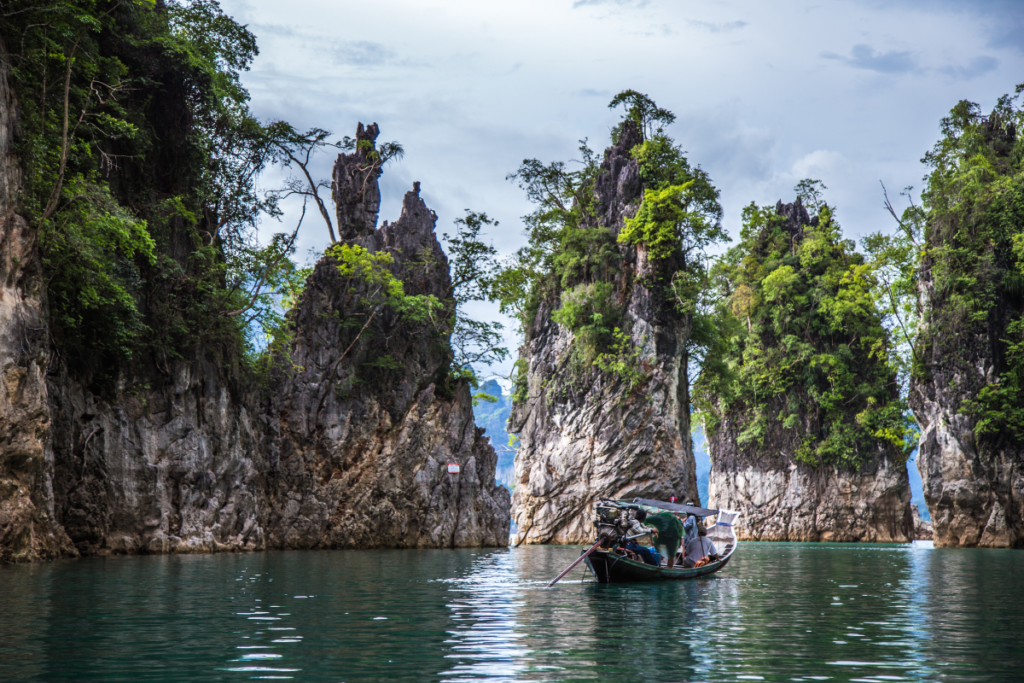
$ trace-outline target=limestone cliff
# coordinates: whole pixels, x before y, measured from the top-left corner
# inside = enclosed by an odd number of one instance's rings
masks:
[[[452,384],[447,375],[452,354],[443,329],[429,324],[409,324],[385,307],[375,317],[360,304],[366,292],[350,289],[330,254],[318,262],[300,303],[290,315],[296,330],[289,366],[282,368],[272,397],[271,484],[270,543],[276,547],[431,547],[498,546],[508,544],[509,493],[495,482],[497,455],[473,419],[469,386],[464,382]],[[339,234],[371,252],[391,254],[393,272],[404,284],[405,293],[449,299],[451,284],[447,259],[434,234],[436,216],[419,197],[419,182],[405,195],[399,220],[375,230],[379,203],[377,172],[360,149],[340,156],[334,172]],[[357,139],[375,141],[377,126],[358,130]],[[459,474],[448,473],[447,463],[459,464]],[[447,307],[440,319],[452,314]]]
[[[961,329],[955,337],[939,341],[925,352],[934,359],[935,351],[954,343],[958,352],[966,355],[963,361],[932,362],[928,379],[915,379],[912,383],[911,403],[922,431],[917,461],[932,522],[936,547],[1020,547],[1024,542],[1024,451],[1014,444],[1000,440],[978,440],[974,432],[976,418],[961,410],[963,399],[975,396],[978,389],[994,374],[993,341],[998,332],[984,325],[973,329]]]
[[[619,376],[590,367],[582,370],[573,360],[573,333],[551,318],[559,300],[550,298],[543,300],[528,327],[518,356],[525,369],[526,386],[519,393],[510,420],[510,430],[521,438],[515,461],[513,517],[519,528],[518,543],[583,543],[592,539],[592,504],[602,497],[627,498],[631,497],[698,499],[690,430],[686,343],[690,331],[688,317],[678,314],[664,296],[665,286],[643,246],[616,245],[621,261],[613,282],[615,304],[622,309],[622,327],[639,353],[628,362],[644,377],[634,386]],[[642,141],[638,128],[626,121],[616,145],[606,150],[595,185],[596,203],[595,224],[617,235],[625,217],[635,215],[642,192],[638,163],[629,152]]]
[[[801,441],[801,436],[777,428],[768,433],[763,447],[744,447],[737,444],[740,427],[736,418],[726,418],[707,440],[712,463],[709,486],[709,506],[739,511],[743,514],[735,529],[739,540],[806,542],[907,542],[915,539],[910,507],[910,489],[905,465],[897,461],[894,455],[882,455],[859,469],[830,466],[811,466],[797,462],[793,456]]]
[[[47,402],[45,375],[49,360],[49,344],[45,312],[45,289],[37,247],[37,233],[19,213],[19,198],[22,186],[19,162],[12,149],[17,128],[17,102],[8,82],[8,63],[4,46],[0,41],[0,380],[0,549],[0,562],[47,559],[74,552],[74,548],[56,521],[51,492],[52,463],[48,461],[45,445],[51,428]]]
[[[261,420],[253,414],[254,396],[242,394],[239,381],[229,378],[215,361],[201,359],[172,365],[170,378],[154,371],[149,377],[127,376],[111,396],[94,394],[82,380],[57,367],[48,380],[53,426],[49,451],[53,464],[53,496],[60,523],[83,554],[194,552],[265,549],[266,460],[259,446]]]
[[[1024,547],[1024,442],[1019,415],[1024,402],[1020,379],[1021,355],[1021,318],[1024,314],[1024,254],[1013,250],[1024,230],[1021,142],[1009,111],[997,111],[984,118],[973,104],[966,121],[962,115],[953,120],[975,147],[965,150],[942,141],[935,152],[954,156],[957,175],[937,170],[929,184],[930,209],[919,276],[919,299],[924,316],[917,343],[920,367],[911,380],[910,404],[922,429],[918,462],[937,547]],[[962,198],[959,194],[979,173],[983,180]],[[979,401],[985,395],[1004,398],[1004,405]],[[955,209],[945,209],[948,194],[956,198]],[[978,433],[983,413],[991,428]]]
[[[362,322],[350,283],[343,281],[330,255],[319,261],[291,318],[295,339],[264,390],[243,374],[232,375],[222,358],[202,357],[169,365],[143,362],[123,370],[114,387],[99,391],[48,353],[47,327],[34,233],[16,213],[18,169],[7,153],[12,113],[9,94],[4,91],[3,126],[3,285],[0,289],[0,355],[3,359],[3,412],[0,416],[0,561],[43,559],[78,554],[196,552],[290,548],[499,546],[508,543],[509,493],[494,482],[496,455],[474,424],[468,387],[447,378],[451,352],[443,325],[451,305],[429,323],[407,323],[384,310],[359,342],[351,343]],[[448,262],[434,234],[435,217],[414,190],[406,195],[400,220],[376,230],[378,168],[357,190],[369,195],[346,199],[344,185],[337,189],[339,229],[348,242],[393,255],[392,270],[410,293],[449,297]],[[364,168],[365,149],[339,157],[338,168]],[[447,463],[460,464],[460,473],[448,473]],[[366,129],[372,144],[377,128]]]
[[[914,381],[912,399],[915,414],[922,428],[918,465],[933,526],[935,545],[941,547],[1020,547],[1024,542],[1024,454],[1013,444],[979,444],[973,432],[975,420],[960,410],[961,401],[969,395],[964,387],[981,384],[992,371],[992,359],[985,350],[975,356],[977,364],[935,367],[928,381]]]
[[[827,206],[812,220],[800,200],[751,214],[740,244],[724,258],[730,309],[740,317],[727,361],[739,370],[730,388],[718,388],[706,430],[710,460],[709,505],[742,513],[736,532],[741,540],[848,542],[909,542],[914,534],[905,453],[895,443],[877,437],[883,419],[893,431],[904,422],[896,393],[894,373],[871,351],[887,339],[864,283],[848,275],[863,261],[843,240]],[[832,302],[861,302],[842,309]]]

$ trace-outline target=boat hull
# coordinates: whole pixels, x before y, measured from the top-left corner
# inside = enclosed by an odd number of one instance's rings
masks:
[[[726,557],[720,560],[698,568],[658,567],[626,558],[604,549],[597,549],[584,560],[598,583],[620,583],[654,581],[681,580],[693,579],[712,574],[725,567],[730,558]]]

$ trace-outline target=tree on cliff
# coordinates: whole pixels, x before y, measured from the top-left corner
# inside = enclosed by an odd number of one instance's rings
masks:
[[[760,207],[753,203],[745,209],[740,243],[726,254],[711,272],[720,294],[719,323],[721,346],[715,349],[714,369],[699,380],[695,398],[703,413],[706,428],[712,433],[726,414],[740,421],[739,445],[762,443],[772,424],[793,434],[798,446],[792,456],[799,462],[815,465],[859,466],[890,447],[907,456],[914,447],[916,431],[909,425],[888,350],[893,342],[872,297],[874,282],[871,267],[842,235],[833,209],[823,202],[812,219],[799,198],[795,204]]]
[[[508,349],[502,346],[503,324],[497,321],[480,321],[469,316],[466,309],[469,304],[489,299],[488,288],[497,268],[495,248],[481,239],[481,232],[486,227],[496,227],[498,222],[488,217],[486,213],[467,210],[466,215],[455,219],[455,233],[450,236],[446,232],[442,236],[449,259],[452,279],[449,294],[454,304],[454,317],[450,339],[453,351],[452,376],[467,379],[475,389],[480,383],[473,366],[486,366],[503,361],[508,355]],[[475,400],[495,400],[489,393],[476,394]]]
[[[975,434],[983,442],[1003,441],[1024,442],[1024,139],[1019,132],[1024,126],[1024,111],[1014,103],[1024,89],[1023,83],[1013,96],[1001,96],[991,114],[984,116],[977,104],[961,100],[942,121],[942,137],[923,160],[932,168],[924,193],[922,218],[926,225],[919,270],[930,280],[924,296],[915,375],[923,381],[939,366],[947,376],[959,376],[965,384],[957,389],[965,396],[959,410],[973,416]],[[984,377],[977,376],[976,361],[981,356],[993,365]]]
[[[489,283],[490,295],[500,303],[502,312],[515,314],[525,332],[543,301],[551,302],[554,320],[571,331],[574,339],[571,360],[580,378],[593,367],[612,373],[632,387],[642,384],[644,360],[624,328],[620,279],[640,278],[666,299],[681,317],[692,316],[694,333],[688,342],[695,358],[710,338],[704,336],[702,293],[706,288],[708,245],[727,238],[720,224],[719,194],[704,169],[691,166],[683,151],[662,129],[676,117],[636,90],[625,90],[612,99],[609,108],[625,107],[624,119],[611,131],[614,144],[625,135],[634,136],[628,154],[636,161],[641,199],[633,217],[627,217],[621,230],[604,217],[597,187],[605,170],[585,139],[579,144],[580,160],[545,164],[536,159],[527,159],[508,178],[518,183],[538,208],[524,219],[529,243],[515,254]],[[638,276],[634,266],[624,267],[622,245],[633,245],[644,251],[652,267]],[[525,380],[521,364],[517,365],[516,394],[522,400]]]
[[[26,179],[22,210],[38,229],[48,294],[53,342],[64,365],[104,386],[129,362],[151,362],[163,373],[175,358],[194,358],[201,349],[230,363],[259,347],[262,330],[280,325],[280,302],[303,279],[290,259],[295,232],[261,243],[256,233],[259,216],[279,216],[275,195],[260,192],[255,184],[261,171],[281,155],[272,135],[252,116],[240,77],[257,53],[254,35],[222,13],[215,1],[136,3],[60,0],[55,3],[7,2],[0,30],[13,65],[11,77],[21,112],[17,144]]]
[[[17,147],[26,177],[21,209],[37,228],[49,302],[51,336],[60,363],[98,388],[109,388],[118,374],[136,363],[169,375],[171,361],[207,354],[233,370],[266,368],[271,353],[290,337],[284,314],[301,291],[309,270],[298,268],[291,258],[307,205],[294,228],[268,238],[258,233],[261,220],[280,218],[279,200],[298,194],[324,218],[333,244],[337,238],[321,192],[328,184],[311,176],[310,159],[325,148],[362,149],[362,178],[376,178],[384,165],[402,155],[401,145],[346,138],[333,144],[328,131],[316,127],[301,133],[282,120],[263,125],[252,114],[240,79],[258,53],[254,35],[223,13],[215,0],[146,3],[75,0],[39,3],[16,0],[5,5],[0,33],[12,64],[11,79],[19,104],[20,121]],[[266,167],[277,162],[300,172],[282,191],[260,191],[257,181]]]

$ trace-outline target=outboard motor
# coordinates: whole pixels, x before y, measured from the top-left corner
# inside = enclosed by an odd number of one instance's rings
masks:
[[[597,517],[594,522],[597,536],[601,541],[601,548],[610,548],[628,533],[632,519],[638,508],[634,506],[624,506],[611,501],[602,501],[595,505]]]

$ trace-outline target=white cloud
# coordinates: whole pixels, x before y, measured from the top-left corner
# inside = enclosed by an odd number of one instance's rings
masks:
[[[649,0],[574,0],[572,7],[577,8],[587,6],[613,5],[624,6],[631,6],[639,8],[644,7],[649,4]]]
[[[793,199],[793,185],[803,177],[821,178],[829,188],[826,198],[839,207],[843,230],[853,237],[886,226],[878,180],[892,189],[919,183],[924,171],[918,161],[937,139],[939,119],[964,97],[990,107],[999,95],[1012,90],[1024,71],[1024,50],[997,23],[1018,27],[1022,3],[1000,0],[1001,13],[952,0],[855,0],[810,8],[798,0],[768,3],[746,0],[698,8],[672,0],[586,2],[538,0],[498,3],[475,0],[291,0],[223,0],[223,9],[251,27],[259,41],[260,55],[243,79],[258,117],[287,119],[299,128],[318,126],[352,136],[357,121],[380,123],[382,139],[402,142],[406,159],[384,173],[382,219],[396,219],[403,194],[418,180],[444,231],[465,208],[484,211],[502,222],[491,238],[506,255],[523,243],[521,217],[532,209],[519,189],[504,179],[528,156],[547,161],[576,158],[579,138],[600,151],[620,114],[606,109],[613,94],[629,87],[646,93],[679,117],[670,130],[695,163],[708,170],[722,195],[726,228],[736,236],[743,205]],[[326,231],[312,222],[300,241],[302,250],[324,247]],[[332,159],[325,155],[316,166],[319,175],[329,176]],[[297,204],[279,229],[295,223]]]
[[[990,56],[979,56],[972,59],[965,64],[959,65],[952,65],[938,68],[939,72],[951,77],[962,80],[971,80],[995,70],[999,64],[998,60]]]
[[[738,20],[726,22],[710,22],[690,20],[686,22],[692,26],[698,28],[714,33],[726,33],[738,30],[748,25],[748,22]]]
[[[822,179],[822,177],[848,163],[842,153],[832,150],[816,150],[796,160],[791,167],[791,174],[796,180],[808,178]]]
[[[356,41],[343,41],[332,46],[330,52],[337,64],[359,66],[379,66],[393,59],[395,52],[381,43],[361,40]]]

